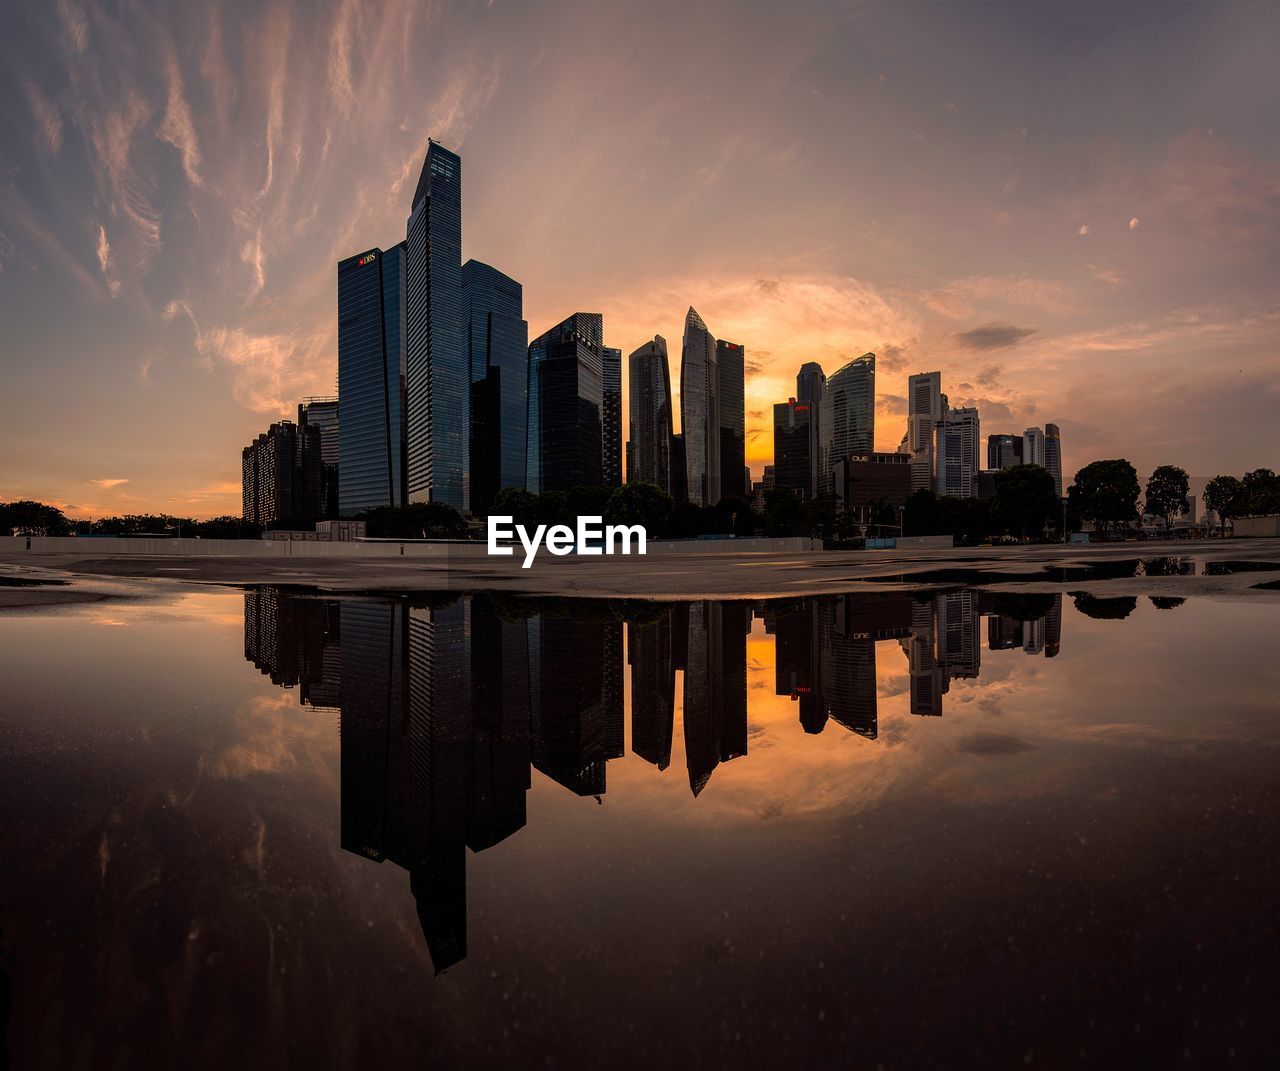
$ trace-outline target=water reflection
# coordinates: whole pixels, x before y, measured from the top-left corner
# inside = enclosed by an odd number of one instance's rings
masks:
[[[629,668],[631,752],[662,771],[671,765],[678,678],[689,791],[699,797],[722,763],[747,759],[749,743],[747,642],[757,619],[775,642],[775,692],[796,702],[799,727],[804,733],[847,732],[874,741],[878,736],[877,647],[884,658],[900,651],[909,669],[911,714],[940,718],[951,680],[979,677],[984,618],[987,649],[1054,658],[1062,644],[1062,596],[964,591],[931,596],[881,592],[814,599],[670,604],[509,600],[476,596],[426,603],[305,598],[261,588],[244,595],[244,656],[279,687],[298,687],[301,703],[340,711],[341,848],[375,862],[389,860],[407,871],[426,943],[437,973],[467,957],[467,850],[482,852],[524,827],[533,769],[578,796],[604,797],[609,762],[625,755],[624,674]],[[1133,601],[1096,599],[1083,611],[1093,616],[1127,616],[1095,604]]]

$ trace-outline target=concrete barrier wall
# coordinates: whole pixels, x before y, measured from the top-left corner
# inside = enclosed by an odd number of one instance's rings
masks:
[[[954,537],[949,535],[931,536],[895,537],[896,549],[913,548],[934,548],[938,547],[949,548],[954,547]]]
[[[272,540],[227,540],[183,538],[132,538],[32,537],[30,553],[74,554],[88,557],[122,555],[192,557],[217,556],[251,558],[315,557],[336,558],[367,558],[400,557],[402,547],[404,557],[447,559],[452,549],[470,550],[470,547],[454,544],[379,542],[370,543]],[[0,553],[25,553],[26,537],[0,537]]]
[[[822,549],[821,541],[802,537],[780,538],[747,538],[724,540],[686,540],[649,542],[646,549],[648,554],[695,553],[796,553]]]
[[[1233,522],[1233,537],[1238,538],[1271,538],[1280,537],[1280,516],[1272,516],[1236,518]]]

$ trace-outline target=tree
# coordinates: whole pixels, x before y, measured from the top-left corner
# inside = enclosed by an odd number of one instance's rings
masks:
[[[194,529],[194,534],[207,539],[250,539],[259,538],[262,533],[262,526],[233,515],[227,515],[196,522]]]
[[[1205,508],[1218,516],[1221,535],[1225,535],[1225,527],[1227,520],[1240,516],[1247,500],[1243,482],[1233,476],[1219,475],[1208,481],[1203,496]]]
[[[367,524],[367,535],[377,538],[450,538],[459,539],[467,536],[467,523],[457,511],[445,503],[433,502],[429,503],[416,503],[399,507],[380,507],[366,512],[363,516]]]
[[[1270,469],[1262,468],[1245,474],[1241,482],[1245,501],[1245,509],[1248,515],[1261,516],[1280,513],[1280,477]]]
[[[810,536],[813,530],[812,520],[806,501],[788,487],[779,488],[775,487],[765,492],[765,506],[763,516],[763,526],[765,535],[769,537]]]
[[[637,482],[627,484],[614,490],[605,508],[603,516],[607,524],[643,525],[650,538],[667,534],[675,506],[672,497],[653,484]]]
[[[487,512],[491,516],[511,516],[514,524],[523,525],[527,528],[536,527],[539,508],[539,496],[523,488],[509,486],[502,488],[494,497]]]
[[[1132,524],[1137,517],[1137,503],[1141,492],[1135,468],[1125,459],[1112,459],[1092,462],[1078,472],[1067,494],[1075,511],[1084,521],[1091,522],[1101,530]]]
[[[1012,466],[995,474],[996,493],[991,507],[996,524],[1025,538],[1029,534],[1040,536],[1046,528],[1058,521],[1061,507],[1053,477],[1042,466],[1032,464]]]
[[[1165,465],[1155,468],[1147,482],[1145,496],[1145,507],[1147,514],[1164,519],[1166,531],[1171,527],[1171,517],[1184,514],[1189,511],[1188,492],[1188,475],[1184,469],[1176,466]]]
[[[71,534],[71,525],[61,510],[53,506],[30,500],[21,500],[7,503],[0,503],[0,532],[7,535],[11,533],[35,535],[62,536]]]

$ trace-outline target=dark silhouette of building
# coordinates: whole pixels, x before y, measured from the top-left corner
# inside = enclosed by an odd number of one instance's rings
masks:
[[[628,358],[629,378],[630,437],[627,446],[627,481],[631,483],[651,483],[674,497],[672,483],[672,439],[673,433],[671,392],[667,349],[665,339],[660,335],[635,350]]]
[[[322,467],[320,429],[314,425],[301,428],[289,420],[273,424],[251,444],[242,450],[242,515],[244,520],[269,528],[305,527],[319,519],[323,471]]]
[[[338,399],[334,397],[325,398],[311,397],[298,404],[298,425],[300,429],[315,427],[320,435],[318,439],[320,454],[319,464],[321,481],[319,494],[318,519],[334,519],[338,517],[339,499],[339,418]],[[300,438],[300,444],[304,452],[313,441],[304,431]],[[304,458],[301,463],[304,470],[314,465],[309,459]]]
[[[672,436],[671,444],[671,485],[670,494],[676,503],[688,502],[687,471],[684,434],[677,434]]]
[[[405,307],[406,321],[408,472],[409,502],[443,502],[463,512],[469,509],[470,379],[464,332],[461,269],[461,158],[431,140],[413,198],[407,227]]]
[[[406,244],[402,243],[388,250],[373,248],[338,263],[338,423],[343,432],[338,440],[338,515],[350,517],[372,508],[403,505],[408,501],[407,468],[408,432],[406,417],[407,362],[406,337]]]
[[[686,316],[683,341],[681,372],[681,426],[684,439],[687,493],[689,502],[700,506],[717,504],[720,499],[720,450],[719,379],[716,344],[705,323],[695,309],[690,307]]]
[[[504,487],[524,487],[526,474],[528,363],[528,328],[523,316],[521,284],[494,268],[472,259],[462,266],[463,321],[469,368],[470,399],[469,492],[470,508],[478,515],[486,515],[496,494]]]
[[[819,446],[815,493],[831,491],[832,469],[836,461],[844,457],[869,455],[874,449],[875,383],[875,354],[867,353],[848,362],[828,378],[823,387],[819,410],[818,437]]]
[[[663,770],[670,765],[673,733],[675,684],[675,661],[672,640],[673,612],[668,608],[654,621],[627,624],[628,658],[631,668],[631,693],[632,753]]]
[[[684,681],[684,732],[687,767],[691,790],[696,797],[701,793],[719,764],[747,753],[746,673],[746,638],[750,629],[750,607],[748,603],[703,601],[688,605],[688,645]]]
[[[594,487],[603,486],[603,408],[604,374],[603,317],[595,313],[576,313],[537,338],[529,347],[528,489],[537,493],[567,490],[575,486]]]
[[[778,403],[773,406],[773,426],[774,448],[773,483],[775,488],[788,489],[803,497],[811,497],[814,493],[813,481],[814,471],[811,454],[813,443],[811,431],[813,412],[811,404],[791,399],[786,403]]]
[[[1063,497],[1062,441],[1060,429],[1058,425],[1046,422],[1044,429],[1044,449],[1045,467],[1054,480],[1056,491],[1059,497]]]
[[[898,508],[904,506],[911,493],[911,478],[910,459],[906,454],[873,452],[869,454],[847,456],[837,460],[832,467],[834,493],[841,499],[845,509],[854,515],[858,523],[870,524],[877,509],[886,509],[893,512],[893,519],[879,522],[893,525],[897,523],[896,512]]]
[[[621,349],[602,347],[602,478],[604,486],[615,488],[622,486],[622,404]]]
[[[1024,463],[1024,437],[1019,435],[1000,434],[987,436],[987,469],[995,471],[1011,468]]]
[[[808,362],[801,366],[796,378],[796,401],[810,405],[810,493],[814,493],[818,485],[818,460],[821,454],[820,414],[827,378],[820,364],[816,362]]]
[[[744,346],[723,340],[716,340],[716,362],[718,381],[720,488],[720,498],[736,497],[745,498],[749,492],[748,481],[744,478],[745,458],[745,359]]]

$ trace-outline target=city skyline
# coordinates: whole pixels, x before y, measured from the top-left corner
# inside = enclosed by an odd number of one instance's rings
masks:
[[[1237,427],[1269,428],[1276,391],[1277,138],[1267,120],[1277,102],[1263,43],[1276,13],[1229,5],[1163,8],[1157,48],[1147,15],[1125,8],[833,8],[700,5],[673,34],[675,7],[637,13],[612,4],[424,13],[394,3],[357,20],[348,4],[303,19],[300,8],[155,10],[130,22],[70,2],[23,12],[4,46],[13,102],[2,127],[9,181],[0,197],[0,302],[11,330],[6,346],[0,499],[41,498],[82,516],[163,510],[199,516],[239,512],[238,450],[307,397],[333,394],[337,369],[332,266],[376,242],[386,249],[405,235],[405,208],[430,134],[468,162],[462,257],[495,264],[523,284],[530,334],[544,331],[572,308],[599,309],[624,354],[658,334],[678,339],[681,311],[694,304],[720,336],[745,346],[746,461],[757,478],[771,451],[771,403],[787,398],[797,367],[816,360],[829,372],[870,350],[880,366],[875,449],[893,451],[905,429],[905,377],[940,368],[954,407],[977,406],[985,428],[1013,433],[1053,418],[1063,430],[1065,479],[1094,457],[1128,456],[1142,473],[1168,462],[1202,475],[1274,463],[1275,441],[1234,435]],[[623,64],[606,80],[579,59],[580,44],[621,34],[672,55],[671,77],[658,92],[640,65]],[[698,36],[720,39],[726,71],[749,66],[757,77],[716,82],[694,61]],[[589,222],[592,241],[561,237]]]

